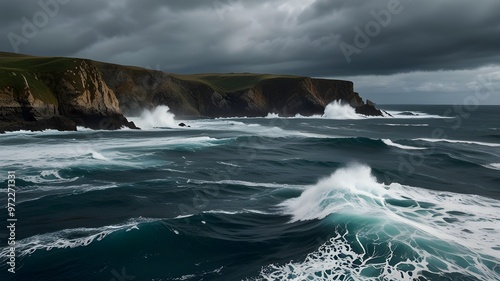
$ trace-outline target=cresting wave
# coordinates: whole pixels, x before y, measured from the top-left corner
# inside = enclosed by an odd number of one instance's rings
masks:
[[[200,184],[204,185],[207,184],[228,185],[237,185],[251,187],[256,187],[277,188],[298,189],[303,189],[304,187],[305,186],[297,185],[284,184],[268,183],[261,183],[251,182],[236,180],[230,180],[212,181],[192,180],[188,180],[188,183]]]
[[[303,262],[293,261],[283,265],[272,264],[263,268],[257,280],[413,280],[421,275],[425,278],[457,274],[465,277],[483,280],[498,280],[500,275],[495,265],[499,262],[500,244],[496,238],[500,231],[500,219],[494,214],[500,206],[500,201],[475,195],[467,195],[429,190],[395,183],[387,185],[378,182],[371,173],[371,168],[364,165],[355,164],[339,169],[330,176],[307,188],[299,197],[287,200],[280,205],[284,213],[291,215],[291,222],[326,219],[336,226],[331,239],[314,252],[309,254]],[[403,248],[405,253],[404,258],[399,256]]]
[[[487,169],[500,170],[500,163],[492,163],[484,165],[484,167],[489,168]]]
[[[413,140],[417,140],[429,142],[444,142],[451,143],[466,144],[470,144],[483,146],[496,147],[500,147],[500,144],[496,143],[479,142],[475,141],[456,140],[444,139],[436,139],[422,138],[418,138]]]
[[[115,225],[104,226],[96,228],[84,228],[66,229],[56,232],[37,235],[16,241],[16,249],[20,254],[20,256],[30,255],[39,250],[44,250],[49,251],[53,249],[74,248],[83,246],[87,246],[94,241],[100,241],[110,234],[119,231],[130,231],[138,228],[139,224],[157,221],[160,219],[142,218],[135,218],[121,224]],[[5,257],[8,251],[7,247],[1,249],[0,254]]]
[[[399,126],[400,127],[427,127],[430,125],[428,124],[394,124],[386,123],[388,124],[381,123],[383,124],[378,124],[381,125],[397,127]]]
[[[392,140],[388,139],[382,139],[382,140],[386,145],[396,147],[401,149],[410,150],[420,150],[425,149],[427,148],[416,147],[403,145],[395,143]]]
[[[272,215],[272,213],[267,212],[258,210],[248,209],[245,209],[241,210],[234,211],[220,210],[216,210],[202,211],[201,214],[218,214],[229,215],[248,214],[253,214],[268,215]],[[185,215],[180,215],[174,218],[175,219],[180,219],[192,217],[198,215],[196,214],[189,214]]]

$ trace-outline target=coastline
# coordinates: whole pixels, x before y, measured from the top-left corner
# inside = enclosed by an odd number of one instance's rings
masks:
[[[85,59],[50,57],[37,57],[8,53],[0,53],[0,73],[3,77],[0,81],[0,131],[33,130],[55,129],[65,131],[73,131],[79,126],[95,129],[115,130],[123,127],[138,128],[124,116],[136,116],[146,109],[152,109],[158,106],[167,105],[172,113],[181,118],[249,117],[263,117],[270,113],[286,116],[322,114],[328,104],[338,101],[354,108],[358,114],[373,116],[382,116],[382,112],[375,108],[372,102],[363,100],[358,93],[354,91],[354,83],[350,81],[286,75],[238,73],[181,75],[146,69],[98,62]]]

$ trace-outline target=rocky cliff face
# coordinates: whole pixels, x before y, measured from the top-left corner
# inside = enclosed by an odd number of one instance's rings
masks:
[[[187,117],[266,116],[269,112],[277,113],[283,116],[322,114],[326,105],[335,100],[341,100],[355,108],[360,114],[375,115],[382,115],[374,106],[365,104],[358,94],[353,91],[353,83],[349,81],[320,79],[314,79],[308,77],[242,74],[196,75],[175,75],[157,71],[131,68],[124,68],[116,65],[100,64],[98,68],[102,71],[104,80],[115,93],[120,103],[120,109],[127,115],[137,115],[145,108],[149,108],[163,104],[168,105],[176,116]]]
[[[59,58],[42,58],[0,53],[0,132],[8,130],[41,130],[45,129],[76,130],[76,126],[83,126],[95,129],[116,129],[124,126],[135,128],[134,124],[127,121],[123,114],[130,116],[137,116],[146,108],[152,108],[158,105],[168,105],[173,113],[182,117],[266,116],[270,111],[284,116],[321,114],[327,104],[335,100],[341,100],[351,105],[360,113],[368,115],[382,115],[373,105],[364,103],[357,93],[353,91],[353,83],[349,81],[318,79],[295,76],[244,74],[176,75],[163,72],[96,62],[83,59]]]
[[[116,129],[126,126],[134,128],[133,124],[128,122],[121,113],[116,95],[105,83],[100,72],[90,60],[65,59],[64,63],[56,64],[52,61],[39,67],[33,67],[29,65],[23,69],[15,68],[7,70],[0,68],[0,72],[4,78],[0,87],[0,131],[11,130],[41,130],[45,129],[76,130],[76,126],[82,126],[94,129]],[[32,59],[34,66],[41,62],[36,59]]]

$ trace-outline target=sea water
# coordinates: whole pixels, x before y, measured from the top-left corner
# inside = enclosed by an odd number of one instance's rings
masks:
[[[284,118],[272,113],[265,118],[227,118],[180,121],[163,106],[132,118],[143,130],[96,131],[80,128],[78,132],[12,132],[0,135],[3,207],[7,206],[7,171],[16,171],[16,274],[8,272],[6,234],[1,240],[0,280],[500,280],[500,106],[482,106],[467,115],[449,114],[451,106],[381,106],[392,116],[366,117],[355,114],[353,109],[340,104],[330,104],[321,116]],[[7,210],[3,208],[0,221],[7,222]],[[191,127],[176,126],[182,121]]]

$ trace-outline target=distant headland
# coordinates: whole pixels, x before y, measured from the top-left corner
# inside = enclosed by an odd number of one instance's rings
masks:
[[[76,130],[77,125],[93,129],[118,129],[123,127],[136,128],[135,124],[127,120],[125,116],[136,116],[144,109],[148,109],[167,104],[175,115],[184,118],[237,117],[241,116],[256,117],[274,113],[285,116],[321,114],[329,103],[336,100],[348,104],[354,108],[358,114],[382,116],[381,112],[369,100],[365,103],[354,89],[353,81],[322,79],[299,76],[243,73],[182,75],[147,69],[99,62],[86,59],[55,57],[40,57],[0,52],[0,132],[22,130]]]

